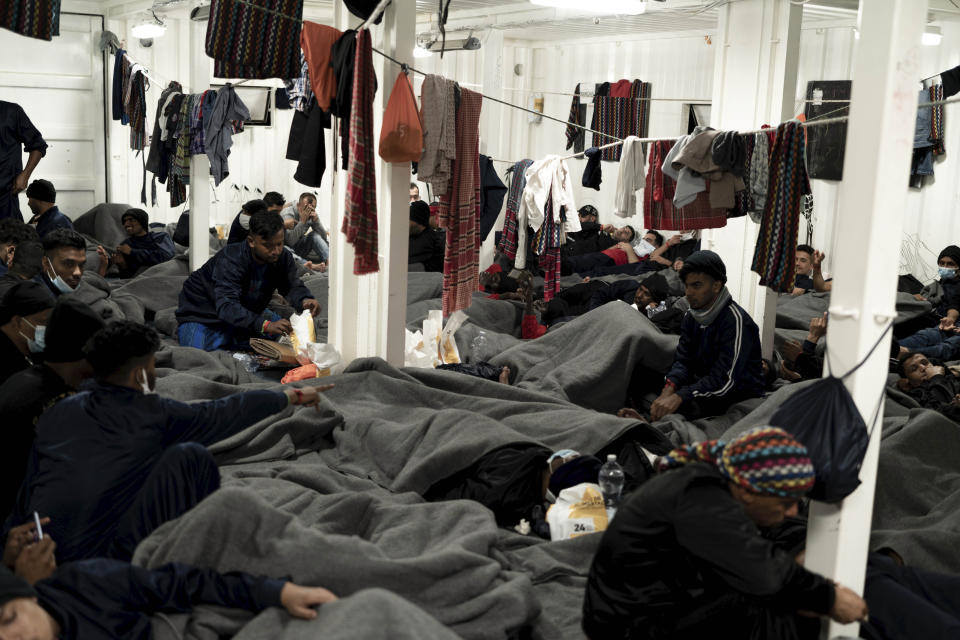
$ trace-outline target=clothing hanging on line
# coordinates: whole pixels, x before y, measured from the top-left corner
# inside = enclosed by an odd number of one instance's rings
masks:
[[[527,247],[527,227],[537,233],[548,217],[559,224],[562,210],[577,211],[573,191],[573,178],[565,160],[559,155],[550,155],[533,163],[526,170],[526,184],[524,188],[517,217],[518,222],[517,247]],[[578,216],[570,216],[564,227],[564,232],[577,232],[581,230]],[[515,264],[518,269],[525,268],[519,256]]]
[[[523,259],[517,260],[518,248],[518,216],[523,192],[526,185],[525,173],[528,167],[533,164],[533,160],[525,159],[515,163],[510,170],[511,178],[507,198],[504,223],[498,250],[511,261],[516,261],[518,269],[524,268],[526,257],[526,247],[522,248]]]
[[[331,53],[331,61],[337,81],[337,89],[336,94],[330,105],[330,113],[339,119],[339,128],[341,140],[341,166],[347,170],[350,153],[349,140],[349,129],[351,125],[351,106],[353,98],[353,87],[354,67],[357,49],[356,45],[357,31],[347,30],[334,44]],[[373,91],[376,92],[378,85],[376,76],[373,75]]]
[[[645,159],[642,144],[636,136],[629,136],[624,141],[619,167],[618,177],[614,200],[614,214],[623,218],[635,217],[637,210],[637,190],[644,188],[646,175],[645,170]]]
[[[306,111],[313,97],[313,93],[309,77],[309,67],[305,58],[301,53],[301,63],[299,75],[284,81],[285,88],[290,106],[300,112]]]
[[[566,138],[566,148],[568,151],[572,147],[575,153],[579,153],[583,151],[585,146],[585,131],[582,127],[586,127],[586,105],[582,105],[580,98],[581,85],[578,83],[575,88],[570,111],[568,118],[568,125],[565,132]]]
[[[713,160],[713,145],[723,132],[707,128],[697,132],[698,127],[672,159],[673,168],[682,167],[710,182],[710,207],[728,209],[735,207],[735,193],[746,188],[743,180],[730,171],[726,171]]]
[[[328,111],[331,103],[336,98],[337,88],[337,80],[331,62],[333,45],[344,33],[332,27],[311,22],[305,21],[302,26],[300,37],[300,43],[303,55],[309,71],[309,83],[319,106],[324,111]]]
[[[926,176],[934,176],[934,157],[944,153],[943,105],[936,106],[918,107],[914,139],[909,186],[913,188],[923,187]],[[925,89],[920,90],[918,94],[918,102],[923,103],[941,98],[944,92],[942,84],[938,84]]]
[[[376,80],[373,66],[370,34],[367,29],[357,33],[353,69],[354,73],[350,115],[349,142],[350,147],[345,208],[341,230],[355,249],[354,274],[361,275],[378,271],[378,233],[374,141],[373,103],[376,90]]]
[[[214,59],[214,76],[221,78],[240,78],[259,79],[275,77],[282,80],[296,77],[300,70],[300,35],[304,0],[212,0],[204,48],[208,56]]]
[[[801,122],[793,120],[778,125],[771,156],[769,181],[770,189],[766,202],[751,269],[760,275],[760,284],[779,292],[790,292],[794,288],[795,276],[795,258],[799,220],[805,196],[811,193],[810,184],[805,165],[805,154],[806,138]]]
[[[430,185],[435,192],[444,193],[448,190],[452,164],[457,159],[456,120],[457,109],[456,104],[456,83],[441,76],[432,74],[426,76],[421,87],[421,120],[423,127],[423,138],[424,150],[418,166],[418,177]]]
[[[500,179],[489,157],[481,154],[479,157],[481,182],[480,200],[481,206],[480,229],[480,237],[481,243],[485,240],[494,226],[503,206],[503,202],[507,192],[507,188]]]
[[[59,25],[61,6],[61,0],[9,0],[0,7],[0,27],[28,37],[50,41],[52,37],[60,35]]]
[[[561,206],[559,220],[555,220],[552,215],[546,215],[543,224],[535,234],[533,239],[534,251],[540,256],[539,265],[544,273],[544,289],[543,298],[545,302],[549,302],[560,290],[561,264],[561,253],[566,237],[567,208]],[[550,195],[546,204],[546,211],[553,210],[553,195]]]
[[[111,97],[112,117],[113,121],[120,121],[122,125],[128,124],[124,110],[123,105],[124,81],[125,69],[129,69],[130,61],[126,58],[124,49],[118,49],[114,57],[114,68]]]
[[[450,186],[446,195],[440,198],[440,226],[447,231],[443,278],[442,309],[445,317],[456,311],[470,307],[473,292],[478,290],[478,264],[480,241],[477,225],[480,215],[479,122],[482,105],[482,95],[463,88],[456,120],[456,156]]]
[[[128,97],[124,104],[124,109],[130,124],[130,148],[137,151],[141,151],[145,148],[146,138],[145,128],[146,112],[146,90],[147,80],[142,70],[137,69],[133,74],[126,89]]]
[[[157,104],[152,135],[150,139],[150,146],[146,166],[147,170],[155,174],[159,173],[162,151],[162,128],[167,119],[163,115],[164,107],[174,94],[182,93],[182,87],[180,83],[173,81],[162,92]]]
[[[298,161],[298,165],[293,177],[298,183],[311,187],[320,188],[326,164],[325,130],[330,128],[331,124],[330,115],[322,110],[314,100],[307,114],[296,112],[294,116],[288,148],[287,158]]]
[[[590,128],[601,133],[593,133],[592,146],[600,147],[632,135],[643,138],[647,136],[649,123],[650,101],[640,98],[649,98],[652,86],[637,79],[632,82],[621,80],[614,84],[606,83],[597,86],[593,102],[594,112]],[[602,160],[619,161],[622,151],[622,144],[602,150]]]
[[[960,65],[940,74],[940,79],[943,86],[943,99],[947,99],[960,92]]]
[[[228,158],[232,144],[232,134],[243,131],[243,123],[250,118],[250,112],[237,94],[233,86],[229,83],[218,91],[210,113],[209,123],[204,125],[204,139],[205,150],[210,162],[210,173],[213,177],[215,186],[219,186],[223,179],[229,175]]]
[[[648,165],[643,196],[644,200],[644,226],[648,228],[676,230],[692,230],[724,227],[727,223],[726,210],[710,208],[708,186],[694,197],[686,206],[678,207],[674,205],[677,182],[665,174],[663,168],[669,166],[666,161],[674,147],[680,141],[664,140],[650,143],[648,147]]]

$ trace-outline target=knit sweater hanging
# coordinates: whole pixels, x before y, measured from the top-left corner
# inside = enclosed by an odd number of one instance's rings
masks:
[[[277,78],[284,80],[299,76],[301,61],[300,35],[304,0],[213,0],[207,28],[205,49],[208,56],[215,60],[214,75],[221,78]]]
[[[811,193],[809,181],[805,165],[805,134],[800,121],[792,120],[778,126],[769,166],[769,187],[752,265],[752,270],[760,275],[760,284],[780,292],[788,292],[793,289],[795,278],[795,258],[799,220],[804,196]]]
[[[368,29],[357,32],[351,115],[350,113],[348,179],[344,217],[341,230],[346,236],[347,241],[354,245],[355,254],[354,273],[360,275],[378,272],[378,222],[377,217],[373,105],[376,80],[373,65],[370,35]]]
[[[60,36],[59,25],[61,5],[61,0],[10,0],[0,4],[0,26],[16,33],[29,37],[51,41],[53,36]]]

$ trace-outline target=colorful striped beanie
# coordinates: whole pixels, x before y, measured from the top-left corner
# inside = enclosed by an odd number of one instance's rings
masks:
[[[802,498],[812,489],[815,481],[815,471],[806,447],[781,428],[769,426],[755,428],[741,435],[729,443],[718,440],[707,441],[675,449],[659,460],[658,467],[661,472],[695,462],[714,464],[723,476],[744,489],[756,493],[791,498]]]

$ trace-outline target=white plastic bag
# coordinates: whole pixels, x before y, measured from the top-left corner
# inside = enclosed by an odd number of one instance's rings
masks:
[[[444,327],[442,313],[439,309],[428,312],[428,317],[424,320],[422,332],[412,332],[407,330],[405,336],[405,366],[425,368],[433,368],[441,364],[455,364],[461,362],[459,351],[455,339],[455,332],[467,319],[465,314],[461,311],[457,311],[449,317]]]
[[[563,490],[558,497],[556,502],[547,511],[546,518],[550,528],[551,540],[564,540],[606,530],[608,523],[608,516],[601,490],[598,484],[590,483],[583,483]]]
[[[331,375],[331,368],[340,362],[340,354],[333,345],[317,342],[316,338],[314,318],[308,309],[301,313],[292,315],[290,319],[293,330],[291,338],[292,345],[296,353],[297,361],[302,365],[314,364],[317,368],[319,376]]]

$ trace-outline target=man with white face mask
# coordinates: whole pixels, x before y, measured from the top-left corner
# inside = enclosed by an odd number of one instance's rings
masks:
[[[78,287],[86,264],[86,242],[82,236],[74,230],[58,228],[48,234],[42,238],[44,252],[41,275],[34,279],[46,285],[52,294],[57,297],[65,293],[71,293]]]
[[[96,556],[129,559],[138,542],[163,523],[181,515],[219,487],[221,475],[207,447],[293,405],[317,406],[320,392],[330,386],[248,391],[212,401],[187,404],[155,395],[155,353],[161,343],[154,329],[132,322],[117,322],[94,334],[85,348],[86,358],[94,370],[95,382],[83,391],[61,401],[44,413],[37,426],[33,451],[18,499],[3,532],[28,520],[35,511],[52,520],[47,529],[57,543],[57,564]]]
[[[8,290],[0,303],[0,384],[12,375],[31,366],[34,360],[43,350],[43,342],[46,322],[55,301],[42,285],[32,281],[24,281],[16,284]]]

